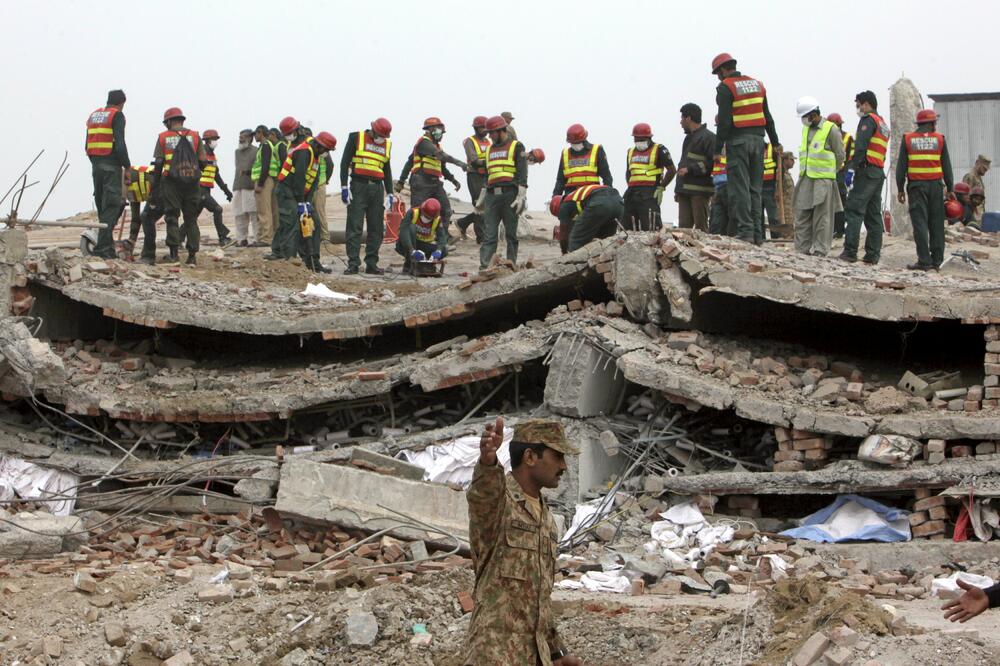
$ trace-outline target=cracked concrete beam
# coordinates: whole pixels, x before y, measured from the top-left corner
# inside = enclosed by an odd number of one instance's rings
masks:
[[[0,319],[0,377],[6,374],[10,375],[4,383],[5,390],[20,386],[23,395],[29,395],[41,389],[60,386],[66,381],[66,371],[61,358],[53,352],[48,344],[34,337],[24,324],[18,319],[7,317]],[[17,381],[9,381],[15,377]]]

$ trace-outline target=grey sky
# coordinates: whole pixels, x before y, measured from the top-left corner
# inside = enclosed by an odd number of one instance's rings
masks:
[[[218,149],[226,182],[232,180],[232,153],[239,129],[293,114],[316,131],[329,130],[340,140],[381,114],[393,122],[393,168],[398,174],[426,116],[438,115],[447,123],[444,148],[458,156],[473,116],[512,110],[518,132],[529,148],[543,147],[548,161],[530,172],[529,202],[534,209],[547,205],[568,124],[581,121],[608,152],[617,187],[624,192],[624,157],[633,123],[646,120],[677,160],[682,138],[677,109],[687,100],[701,104],[710,123],[715,111],[711,58],[722,50],[737,56],[741,71],[764,80],[783,146],[797,152],[800,130],[793,103],[800,95],[816,95],[824,112],[840,111],[854,132],[853,94],[870,87],[888,113],[888,88],[904,71],[924,93],[996,90],[991,53],[1000,5],[980,3],[959,22],[942,3],[892,1],[827,3],[728,1],[689,3],[632,1],[506,2],[193,2],[4,2],[3,68],[0,77],[5,99],[0,116],[7,131],[0,171],[1,193],[41,147],[47,152],[30,174],[43,182],[26,193],[21,213],[33,212],[66,149],[72,166],[44,211],[46,219],[69,215],[93,207],[89,162],[83,152],[85,119],[91,110],[103,105],[108,88],[126,90],[127,140],[133,164],[149,161],[164,108],[179,105],[193,130],[216,129],[223,135]],[[192,29],[186,51],[176,37],[183,24]],[[918,31],[892,22],[913,15]],[[673,203],[663,211],[666,219],[675,219]],[[269,39],[271,58],[261,57]]]

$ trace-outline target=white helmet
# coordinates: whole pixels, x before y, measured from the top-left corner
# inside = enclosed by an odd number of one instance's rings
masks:
[[[818,111],[820,106],[818,101],[815,97],[809,96],[804,96],[797,99],[796,108],[797,114],[801,117],[803,117],[814,111]]]

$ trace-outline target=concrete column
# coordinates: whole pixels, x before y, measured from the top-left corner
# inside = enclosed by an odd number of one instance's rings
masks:
[[[24,261],[27,253],[27,234],[21,229],[5,229],[0,231],[0,316],[7,316],[11,314],[12,296],[12,290],[15,286],[16,266]]]
[[[556,342],[551,358],[544,394],[545,402],[553,412],[570,417],[583,418],[609,413],[613,410],[624,388],[625,380],[623,374],[617,369],[616,360],[594,346],[583,336],[565,335]]]

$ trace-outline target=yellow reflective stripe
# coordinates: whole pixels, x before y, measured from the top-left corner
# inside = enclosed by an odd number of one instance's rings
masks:
[[[88,134],[113,134],[113,128],[88,128]]]
[[[735,100],[732,105],[734,109],[735,108],[747,106],[755,104],[762,104],[764,100],[763,96],[760,97],[747,98],[740,100]]]
[[[943,169],[940,167],[911,167],[907,168],[909,172],[914,173],[943,173]]]
[[[89,142],[89,140],[86,144],[88,148],[112,148],[114,144],[111,142]]]
[[[734,122],[738,120],[751,120],[762,119],[766,116],[760,111],[759,113],[747,114],[734,114],[733,117]]]
[[[878,145],[884,147],[888,147],[888,142],[885,140],[875,136],[872,136],[870,140],[870,144]]]
[[[940,161],[942,155],[936,154],[909,154],[909,162],[918,161]]]

